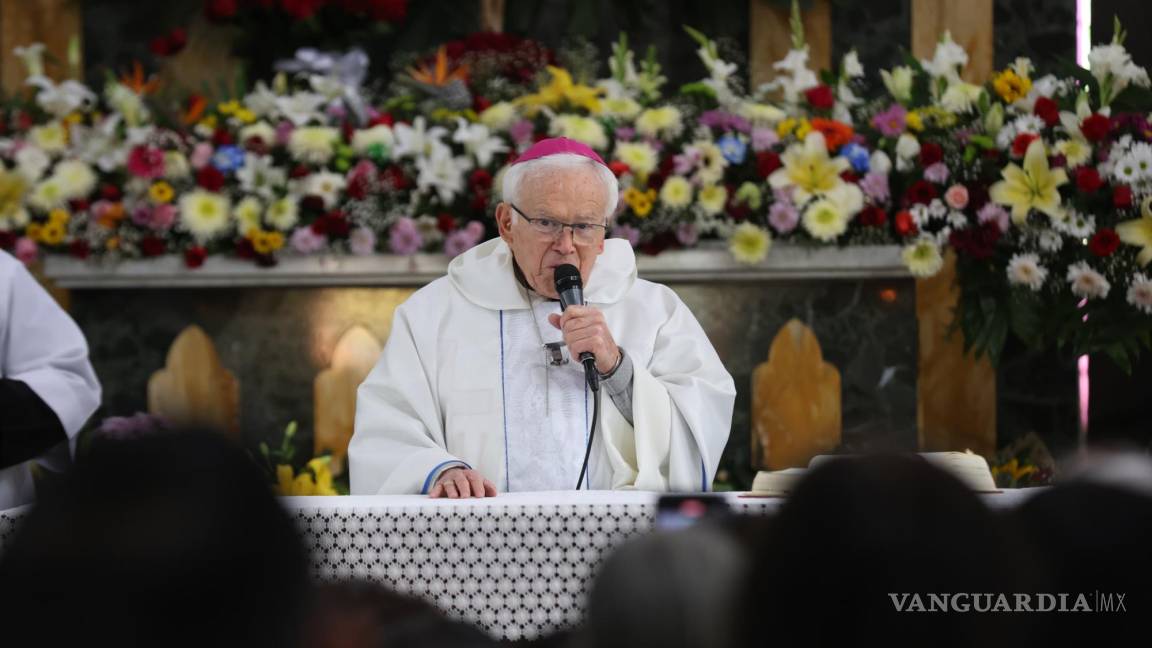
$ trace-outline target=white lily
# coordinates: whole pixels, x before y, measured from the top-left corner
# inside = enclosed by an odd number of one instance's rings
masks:
[[[43,76],[33,76],[26,81],[27,85],[32,85],[40,89],[36,96],[37,104],[47,112],[58,118],[62,118],[68,114],[94,102],[97,97],[86,85],[73,80],[67,80],[59,84]]]
[[[472,166],[466,157],[453,157],[450,149],[437,141],[431,151],[430,155],[419,157],[416,161],[416,167],[418,171],[417,184],[421,192],[435,190],[441,202],[446,205],[452,202],[457,194],[463,191],[465,172]]]
[[[493,156],[497,153],[505,152],[509,149],[500,138],[493,137],[487,127],[481,124],[471,124],[462,118],[458,118],[458,126],[453,136],[453,141],[464,145],[465,149],[474,156],[480,166],[487,166],[491,161]]]
[[[444,127],[436,126],[428,129],[424,116],[417,116],[412,125],[397,124],[392,128],[396,141],[394,152],[394,158],[415,157],[428,157],[437,145],[443,146],[442,139],[448,132]]]
[[[315,93],[305,92],[296,92],[291,95],[276,97],[276,109],[296,127],[304,126],[314,119],[321,120],[322,116],[318,110],[329,101],[323,96]]]

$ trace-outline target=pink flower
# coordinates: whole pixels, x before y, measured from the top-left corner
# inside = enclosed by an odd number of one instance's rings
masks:
[[[964,185],[956,184],[950,187],[946,192],[944,197],[946,202],[951,208],[959,210],[963,209],[967,206],[969,199],[969,194],[967,189]]]
[[[158,178],[164,176],[164,152],[158,148],[147,146],[136,146],[131,150],[127,162],[127,169],[135,176],[150,179]]]
[[[872,124],[880,133],[886,137],[897,137],[903,133],[906,123],[907,110],[900,104],[894,103],[885,111],[878,113],[873,117]]]
[[[294,126],[291,121],[284,120],[279,123],[276,128],[276,133],[277,143],[282,146],[287,145],[294,129]]]
[[[634,249],[640,241],[640,231],[633,227],[626,225],[617,225],[612,228],[612,237],[617,238],[621,238],[627,240]]]
[[[152,222],[152,210],[150,206],[142,203],[136,206],[131,213],[131,219],[133,223],[142,227],[150,227]]]
[[[465,225],[464,230],[478,242],[480,241],[484,234],[484,226],[478,221],[470,221]]]
[[[941,184],[947,181],[950,175],[948,167],[943,162],[936,162],[924,169],[924,178],[929,181],[934,183]]]
[[[30,265],[36,261],[38,257],[38,246],[32,239],[25,237],[20,237],[15,244],[14,253],[17,258],[26,265]]]
[[[407,217],[401,217],[389,228],[388,247],[394,254],[403,255],[413,255],[423,247],[423,240],[420,232],[414,220]]]
[[[887,201],[890,196],[890,189],[887,174],[875,173],[867,173],[859,182],[860,189],[875,203],[881,203]]]
[[[797,208],[790,202],[779,201],[773,203],[769,210],[768,221],[779,233],[784,234],[792,231],[797,225],[799,218],[799,214]]]
[[[202,141],[195,146],[189,161],[193,169],[200,170],[210,163],[214,152],[212,145]]]
[[[298,227],[292,234],[290,240],[292,247],[297,251],[303,254],[311,254],[319,251],[325,248],[327,244],[327,236],[316,234],[311,227]]]
[[[1006,233],[1009,227],[1010,217],[1009,213],[1001,206],[993,202],[989,202],[977,212],[978,222],[983,223],[991,221],[996,223],[1002,233]]]
[[[534,133],[534,126],[532,122],[528,120],[519,120],[509,127],[509,134],[517,144],[525,144],[530,142]]]
[[[163,204],[153,208],[151,220],[151,225],[154,230],[161,232],[171,229],[175,222],[177,215],[177,208],[171,204]]]
[[[693,223],[682,223],[677,228],[676,233],[676,237],[680,244],[686,247],[694,246],[699,241],[699,233],[696,227]]]
[[[450,258],[457,256],[470,249],[478,243],[478,238],[466,229],[462,228],[448,234],[444,243],[444,252]]]
[[[349,246],[352,253],[356,255],[363,256],[374,254],[377,241],[377,237],[371,229],[364,227],[359,227],[352,231],[349,237]]]
[[[779,137],[775,130],[767,128],[761,128],[757,127],[752,129],[751,134],[751,146],[753,151],[758,152],[768,149],[779,142]]]

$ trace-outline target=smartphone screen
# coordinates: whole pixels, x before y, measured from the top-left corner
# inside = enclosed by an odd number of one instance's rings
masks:
[[[703,520],[721,517],[729,513],[729,506],[727,502],[722,496],[698,494],[671,494],[660,496],[658,501],[655,528],[663,530],[673,530],[686,528],[694,525]]]

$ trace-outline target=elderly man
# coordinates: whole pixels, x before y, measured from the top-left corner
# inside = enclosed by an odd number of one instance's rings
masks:
[[[84,336],[73,321],[15,258],[0,249],[0,510],[32,502],[35,495],[31,461],[36,460],[63,471],[70,459],[69,448],[86,421],[100,404],[101,388],[88,358],[88,349]]]
[[[580,476],[594,405],[578,356],[592,352],[604,394],[601,427],[594,433],[586,484],[595,489],[707,490],[729,434],[735,391],[733,382],[693,315],[671,289],[637,278],[635,258],[626,240],[605,240],[605,229],[619,199],[618,181],[594,151],[574,141],[560,138],[538,142],[507,169],[502,180],[503,200],[495,210],[500,236],[455,258],[446,276],[419,290],[396,310],[391,335],[377,364],[358,391],[355,433],[349,447],[351,487],[354,494],[425,493],[435,497],[484,497],[503,491],[572,490]],[[561,309],[553,277],[557,267],[566,264],[579,268],[586,304]]]

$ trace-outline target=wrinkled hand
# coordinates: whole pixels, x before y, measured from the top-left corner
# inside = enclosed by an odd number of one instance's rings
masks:
[[[616,365],[620,356],[620,351],[607,326],[603,314],[599,309],[589,306],[570,306],[561,314],[551,314],[548,321],[563,332],[563,338],[572,358],[576,360],[582,352],[590,352],[595,356],[597,370],[602,374],[609,373]]]
[[[493,483],[486,479],[476,470],[460,468],[452,468],[443,472],[427,495],[432,498],[468,498],[473,497],[480,498],[497,496],[497,490]]]

